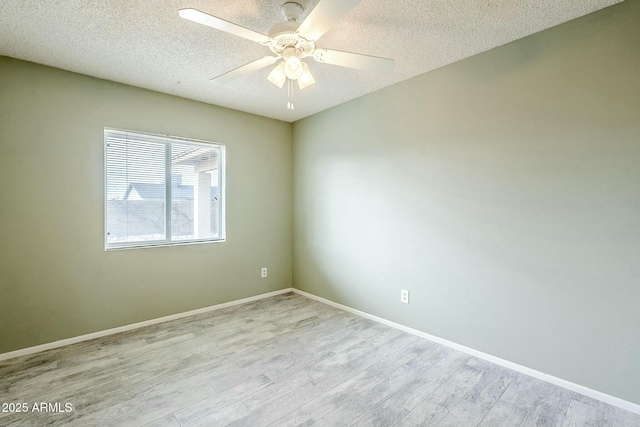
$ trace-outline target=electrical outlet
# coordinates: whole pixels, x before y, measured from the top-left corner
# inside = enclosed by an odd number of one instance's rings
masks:
[[[402,303],[409,304],[409,291],[407,290],[401,290],[401,300],[400,300]]]
[[[268,274],[267,267],[263,267],[261,270],[261,276],[262,278],[266,278]]]

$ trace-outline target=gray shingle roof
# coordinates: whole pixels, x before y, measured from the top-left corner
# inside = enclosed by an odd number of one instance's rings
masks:
[[[164,184],[140,183],[130,183],[122,200],[127,200],[132,190],[135,189],[139,196],[144,200],[163,200],[165,193],[165,188]],[[172,185],[172,198],[175,200],[193,200],[194,196],[194,190],[192,185]],[[217,198],[218,192],[218,187],[211,187],[211,196],[212,200]]]

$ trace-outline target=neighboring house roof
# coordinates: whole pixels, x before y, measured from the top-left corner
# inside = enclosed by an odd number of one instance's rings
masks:
[[[165,193],[165,184],[137,183],[130,183],[124,195],[123,200],[135,199],[146,200],[160,200],[164,199]],[[172,185],[172,198],[175,200],[194,200],[194,190],[192,185]],[[217,199],[218,191],[218,187],[211,187],[211,199]]]

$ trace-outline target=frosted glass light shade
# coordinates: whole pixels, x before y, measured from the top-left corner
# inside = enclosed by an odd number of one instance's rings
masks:
[[[271,83],[280,88],[282,88],[285,82],[287,77],[285,73],[285,65],[282,60],[270,73],[267,78]]]
[[[307,64],[303,62],[302,65],[303,71],[301,75],[298,79],[298,83],[301,90],[306,88],[307,87],[312,85],[315,84],[315,80],[313,77]]]
[[[292,80],[296,80],[302,75],[303,71],[302,63],[297,56],[291,56],[286,59],[285,66],[285,73],[288,78]]]

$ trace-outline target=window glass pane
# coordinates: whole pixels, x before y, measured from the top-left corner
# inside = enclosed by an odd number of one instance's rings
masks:
[[[166,238],[165,229],[166,196],[165,185],[165,144],[129,139],[126,133],[107,135],[106,158],[107,178],[106,187],[106,240],[108,244],[161,240]]]
[[[185,144],[173,143],[171,147],[171,175],[172,179],[171,192],[172,201],[171,218],[171,235],[173,241],[208,239],[216,239],[220,237],[219,225],[220,221],[219,182],[219,148]]]
[[[162,135],[145,134],[105,128],[105,167],[106,171],[105,194],[105,249],[116,248],[165,245],[218,240],[225,240],[224,192],[224,146],[200,141],[194,141]]]

